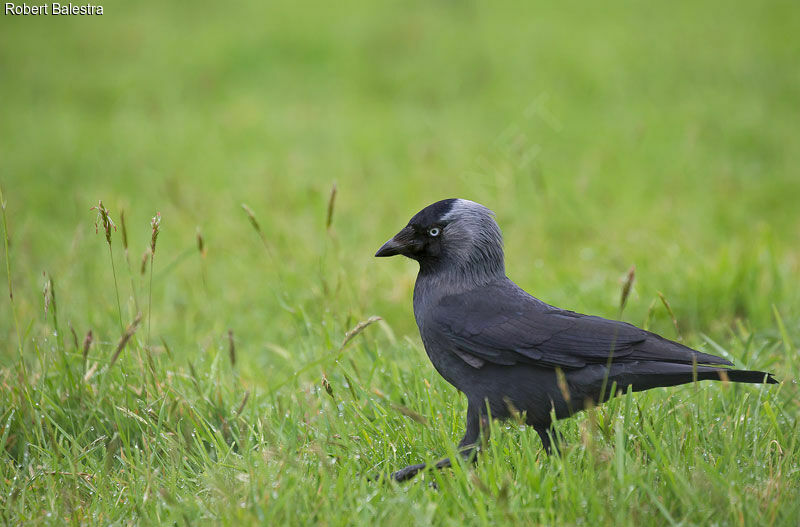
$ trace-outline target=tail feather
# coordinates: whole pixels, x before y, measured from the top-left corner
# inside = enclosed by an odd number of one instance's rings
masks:
[[[779,384],[771,373],[759,371],[722,368],[707,366],[695,366],[682,364],[651,362],[637,362],[635,363],[622,364],[616,368],[612,367],[609,383],[615,382],[618,389],[627,389],[630,385],[633,391],[640,391],[652,388],[679,385],[701,380],[710,380],[762,384]]]
[[[718,356],[698,351],[679,343],[651,333],[648,339],[634,347],[632,353],[626,356],[627,360],[666,362],[685,364],[717,365],[734,366],[730,361]]]
[[[724,376],[726,373],[730,381],[735,382],[754,383],[775,384],[779,383],[771,373],[751,370],[727,370],[721,369],[718,373],[724,380]]]

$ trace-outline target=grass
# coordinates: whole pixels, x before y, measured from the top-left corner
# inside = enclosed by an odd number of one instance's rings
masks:
[[[4,102],[0,148],[5,269],[12,298],[0,304],[0,516],[6,524],[315,524],[796,525],[800,514],[797,365],[800,326],[797,102],[800,8],[784,2],[560,5],[449,3],[367,4],[349,1],[311,5],[142,3],[106,5],[103,17],[0,17],[0,94]],[[374,261],[373,252],[415,212],[433,200],[465,196],[494,208],[505,234],[508,275],[544,300],[571,309],[616,318],[627,271],[634,265],[637,275],[621,317],[700,349],[732,358],[738,366],[773,371],[784,384],[772,387],[704,383],[631,395],[559,424],[568,445],[563,457],[545,457],[536,434],[513,422],[497,424],[478,465],[461,465],[402,485],[370,483],[365,476],[454,453],[467,403],[429,366],[409,307],[416,269],[405,260]],[[125,231],[95,232],[93,206],[101,200]],[[155,259],[151,218],[162,214]]]

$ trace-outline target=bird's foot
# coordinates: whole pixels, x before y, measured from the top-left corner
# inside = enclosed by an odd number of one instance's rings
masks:
[[[388,479],[398,482],[402,482],[411,479],[426,468],[428,464],[422,463],[418,464],[410,465],[388,475],[380,475],[369,478],[370,480],[377,481]],[[451,466],[451,462],[449,458],[445,458],[435,463],[434,468],[439,469],[446,468]]]
[[[390,481],[401,482],[406,481],[414,477],[418,473],[426,468],[425,462],[420,464],[410,465],[400,470],[389,474],[383,473],[373,475],[368,477],[368,481],[377,481],[382,482],[392,480]]]
[[[390,478],[395,481],[400,482],[408,480],[415,476],[422,470],[426,467],[426,463],[419,463],[421,464],[410,465],[391,474]]]

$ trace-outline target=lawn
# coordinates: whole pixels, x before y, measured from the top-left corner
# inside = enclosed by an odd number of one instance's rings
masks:
[[[144,1],[106,3],[102,17],[0,16],[0,185],[4,207],[0,268],[11,292],[0,303],[0,516],[7,525],[257,525],[797,525],[800,520],[800,366],[800,132],[800,5],[793,2],[541,3],[420,2],[205,3]],[[564,308],[628,321],[749,368],[771,371],[783,382],[777,386],[704,383],[633,394],[558,424],[568,444],[562,456],[545,456],[536,433],[513,422],[497,423],[477,465],[465,463],[402,484],[369,482],[368,476],[453,454],[462,430],[467,401],[437,375],[424,353],[410,307],[417,264],[406,259],[375,260],[373,252],[423,206],[446,197],[465,197],[492,207],[504,232],[508,275],[533,295]],[[635,284],[621,313],[623,278],[635,265]],[[100,199],[116,226],[107,232],[97,208]],[[153,217],[161,218],[154,242]]]

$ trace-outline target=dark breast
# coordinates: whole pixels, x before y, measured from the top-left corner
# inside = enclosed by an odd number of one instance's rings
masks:
[[[435,331],[426,331],[420,326],[420,332],[427,355],[437,372],[448,382],[462,392],[468,393],[469,387],[480,374],[478,370],[468,365],[453,352],[451,343],[440,334],[438,336]]]
[[[470,382],[474,381],[477,371],[462,360],[453,352],[452,342],[443,334],[427,323],[430,308],[439,300],[440,296],[433,293],[442,289],[427,281],[425,277],[419,276],[415,285],[414,296],[414,314],[426,352],[434,367],[440,375],[452,385],[461,391],[466,393]]]

